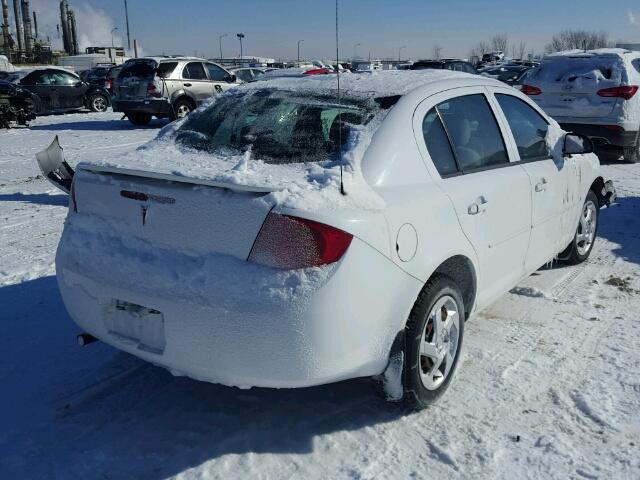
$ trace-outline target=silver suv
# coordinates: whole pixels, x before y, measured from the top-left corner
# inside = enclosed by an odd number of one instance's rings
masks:
[[[174,119],[183,117],[213,95],[220,93],[238,84],[235,75],[215,63],[195,57],[162,57],[135,58],[126,62],[113,85],[113,111],[123,112],[134,125],[147,125],[153,117]]]

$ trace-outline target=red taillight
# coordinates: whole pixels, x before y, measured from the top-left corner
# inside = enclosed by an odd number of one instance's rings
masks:
[[[541,89],[537,87],[524,84],[521,88],[521,92],[527,95],[538,95],[542,93]]]
[[[338,261],[345,253],[353,238],[351,234],[325,224],[306,219],[284,215],[269,213],[260,231],[249,256],[249,261],[276,268],[289,269],[296,269],[324,265]]]
[[[160,92],[157,89],[154,83],[149,83],[147,86],[147,95],[150,96],[156,97],[160,97],[162,96]]]
[[[106,79],[104,83],[104,88],[108,90],[110,90],[111,89],[113,84],[113,80],[111,79]]]
[[[70,191],[71,207],[72,207],[74,212],[76,213],[78,212],[77,208],[77,204],[75,192],[75,182],[76,181],[72,180]]]
[[[623,86],[607,88],[598,90],[597,94],[602,97],[607,97],[622,98],[628,100],[632,98],[637,92],[639,87],[634,85],[630,85],[628,86]]]
[[[618,125],[604,125],[604,128],[611,131],[620,132],[624,131],[624,129],[622,126]]]

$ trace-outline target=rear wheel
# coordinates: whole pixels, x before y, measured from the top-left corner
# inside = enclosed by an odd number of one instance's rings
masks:
[[[133,125],[140,126],[148,125],[151,120],[152,116],[149,114],[143,113],[139,113],[129,112],[125,114],[129,120]]]
[[[89,107],[92,111],[97,112],[104,112],[108,109],[109,105],[109,100],[105,95],[99,94],[94,94],[89,100]]]
[[[570,245],[560,254],[560,258],[564,259],[567,263],[575,265],[584,262],[589,256],[594,246],[597,233],[599,210],[599,202],[594,192],[589,191],[585,200],[576,231],[573,239]]]
[[[174,120],[178,120],[183,118],[187,116],[194,108],[193,103],[185,99],[179,99],[174,103],[173,108],[173,114]]]
[[[416,408],[423,408],[435,402],[448,388],[456,369],[462,345],[465,315],[464,303],[459,289],[450,277],[438,275],[430,280],[420,294],[409,317],[406,327],[405,359],[403,384],[404,390],[404,400],[410,405]]]

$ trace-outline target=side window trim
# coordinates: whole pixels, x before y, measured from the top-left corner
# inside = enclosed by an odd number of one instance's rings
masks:
[[[457,154],[453,146],[453,143],[448,129],[441,115],[437,104],[432,108],[434,108],[437,114],[438,119],[441,123],[445,132],[449,147],[455,162],[457,171],[455,174],[450,174],[445,176],[448,177],[454,175],[460,175],[464,174],[459,162]]]

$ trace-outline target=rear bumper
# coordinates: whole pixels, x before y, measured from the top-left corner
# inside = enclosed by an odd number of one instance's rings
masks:
[[[603,125],[575,123],[560,123],[561,127],[567,131],[582,134],[592,139],[596,147],[626,147],[635,145],[638,134],[638,129],[632,130],[612,130]]]
[[[92,252],[79,251],[66,237],[70,234],[65,229],[56,258],[59,287],[69,314],[83,330],[117,348],[168,369],[173,373],[205,381],[244,388],[255,386],[284,388],[309,386],[381,373],[386,366],[392,342],[404,323],[422,285],[378,252],[356,238],[341,261],[327,268],[288,272],[266,268],[223,255],[195,259],[171,252],[149,249],[141,255],[121,245],[116,255],[95,250],[99,243],[91,240]],[[162,331],[155,329],[149,341],[112,331],[115,299],[149,308],[162,314]],[[174,278],[159,278],[158,272],[175,262]],[[107,254],[104,265],[99,258]],[[197,267],[191,272],[188,265]]]
[[[114,112],[126,112],[145,113],[155,115],[168,116],[171,112],[171,105],[164,99],[155,99],[147,98],[143,100],[119,100],[116,96],[112,100],[112,107]]]

